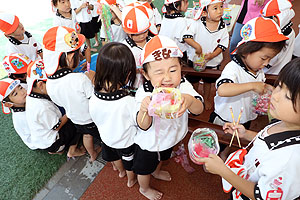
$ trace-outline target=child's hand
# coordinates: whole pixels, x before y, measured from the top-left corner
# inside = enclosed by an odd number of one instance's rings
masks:
[[[149,103],[150,105],[151,100],[150,96],[148,96],[144,98],[141,104],[140,111],[140,112],[144,112],[143,113],[148,111]]]
[[[197,161],[202,162],[204,163],[206,170],[208,170],[210,173],[220,175],[221,171],[226,167],[222,159],[218,156],[214,154],[209,154],[209,157],[205,158],[195,158]]]
[[[246,134],[246,130],[244,126],[239,124],[237,125],[232,124],[234,123],[225,123],[223,126],[223,130],[227,135],[227,133],[232,134],[233,134],[234,131],[237,130],[239,135],[239,138],[244,138]]]
[[[196,55],[200,57],[202,54],[202,47],[199,45],[197,45],[196,49],[195,47],[195,53],[198,54]]]
[[[271,91],[271,93],[274,89],[274,87],[272,85],[266,84],[265,85],[264,93],[268,93],[266,92]]]
[[[207,60],[208,61],[214,58],[213,53],[206,53],[204,57],[206,61]]]
[[[84,4],[83,2],[81,6],[80,6],[82,9],[87,7],[89,4],[88,2],[84,2]]]
[[[191,95],[187,94],[181,94],[181,106],[178,112],[176,113],[178,113],[178,117],[182,116],[185,112],[187,108],[188,109],[191,105],[193,101],[194,96],[193,98]]]
[[[253,91],[259,94],[263,94],[265,89],[265,83],[263,82],[251,82],[252,88]]]

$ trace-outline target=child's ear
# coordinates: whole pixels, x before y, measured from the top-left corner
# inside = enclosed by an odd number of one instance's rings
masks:
[[[14,104],[11,102],[6,102],[5,101],[4,106],[9,108],[13,107]]]
[[[142,69],[142,73],[145,78],[149,81],[150,79],[147,73],[143,70]]]
[[[202,16],[207,17],[208,16],[207,11],[203,11],[202,14]]]

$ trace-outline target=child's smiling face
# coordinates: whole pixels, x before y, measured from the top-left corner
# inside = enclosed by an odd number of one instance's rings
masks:
[[[181,65],[178,58],[174,58],[170,57],[171,58],[164,59],[157,61],[153,61],[148,63],[147,69],[147,73],[143,71],[143,74],[147,80],[149,80],[154,87],[168,87],[173,88],[177,87],[180,83],[181,79]]]

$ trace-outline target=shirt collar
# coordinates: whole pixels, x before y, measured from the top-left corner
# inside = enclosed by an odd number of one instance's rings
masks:
[[[57,70],[53,75],[46,77],[49,79],[57,79],[62,77],[70,73],[72,73],[72,70],[68,68],[64,68]]]
[[[291,28],[293,24],[291,21],[281,29],[282,33],[286,36],[288,35],[292,32],[292,28]]]
[[[28,44],[29,44],[29,42],[27,43],[23,43],[15,38],[11,36],[8,37],[8,38],[11,43],[15,45]],[[25,34],[26,37],[27,35],[27,38],[33,37],[32,36],[29,32],[25,31],[24,35]]]
[[[100,99],[102,100],[111,101],[118,100],[126,96],[130,95],[130,92],[126,90],[117,90],[117,91],[110,93],[103,93],[98,91],[94,91],[95,96]]]
[[[232,56],[232,60],[240,66],[243,70],[254,78],[256,79],[258,76],[260,72],[256,73],[256,75],[254,74],[250,71],[249,70],[246,66],[244,62],[242,60],[240,56],[236,54],[235,54],[233,55]]]
[[[164,17],[167,18],[172,19],[180,17],[184,17],[185,16],[181,13],[175,13],[168,15],[169,14],[165,14]]]
[[[288,146],[298,144],[300,144],[300,130],[294,130],[292,131],[287,131],[270,135],[264,138],[265,143],[267,144],[268,148],[273,150],[282,148]]]
[[[46,99],[51,101],[50,97],[47,95],[41,94],[34,92],[32,92],[28,95],[31,97],[41,99]]]
[[[58,9],[56,12],[56,16],[61,17],[59,18],[69,19],[65,17],[64,17],[61,13],[60,14]],[[72,10],[70,10],[70,14],[72,14]]]
[[[128,36],[125,38],[125,39],[127,43],[128,43],[131,48],[136,47],[142,49],[142,48],[137,45],[133,39]],[[147,36],[146,39],[147,43],[151,38],[150,36]]]
[[[25,107],[11,107],[11,108],[13,111],[14,112],[25,112]]]
[[[226,26],[223,20],[223,18],[220,19],[219,25],[217,30],[215,31],[210,31],[207,27],[206,22],[206,18],[207,17],[203,16],[199,19],[201,20],[203,24],[210,33],[216,32],[220,30],[225,28]]]

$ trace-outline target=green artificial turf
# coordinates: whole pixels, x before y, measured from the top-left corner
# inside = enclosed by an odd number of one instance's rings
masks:
[[[12,122],[11,115],[6,115],[1,113],[0,116],[1,131],[0,138],[1,143],[0,148],[0,188],[0,199],[12,199],[21,200],[31,199],[48,181],[52,176],[66,160],[66,155],[50,155],[46,152],[41,150],[31,150],[23,143],[21,139],[15,131]]]

